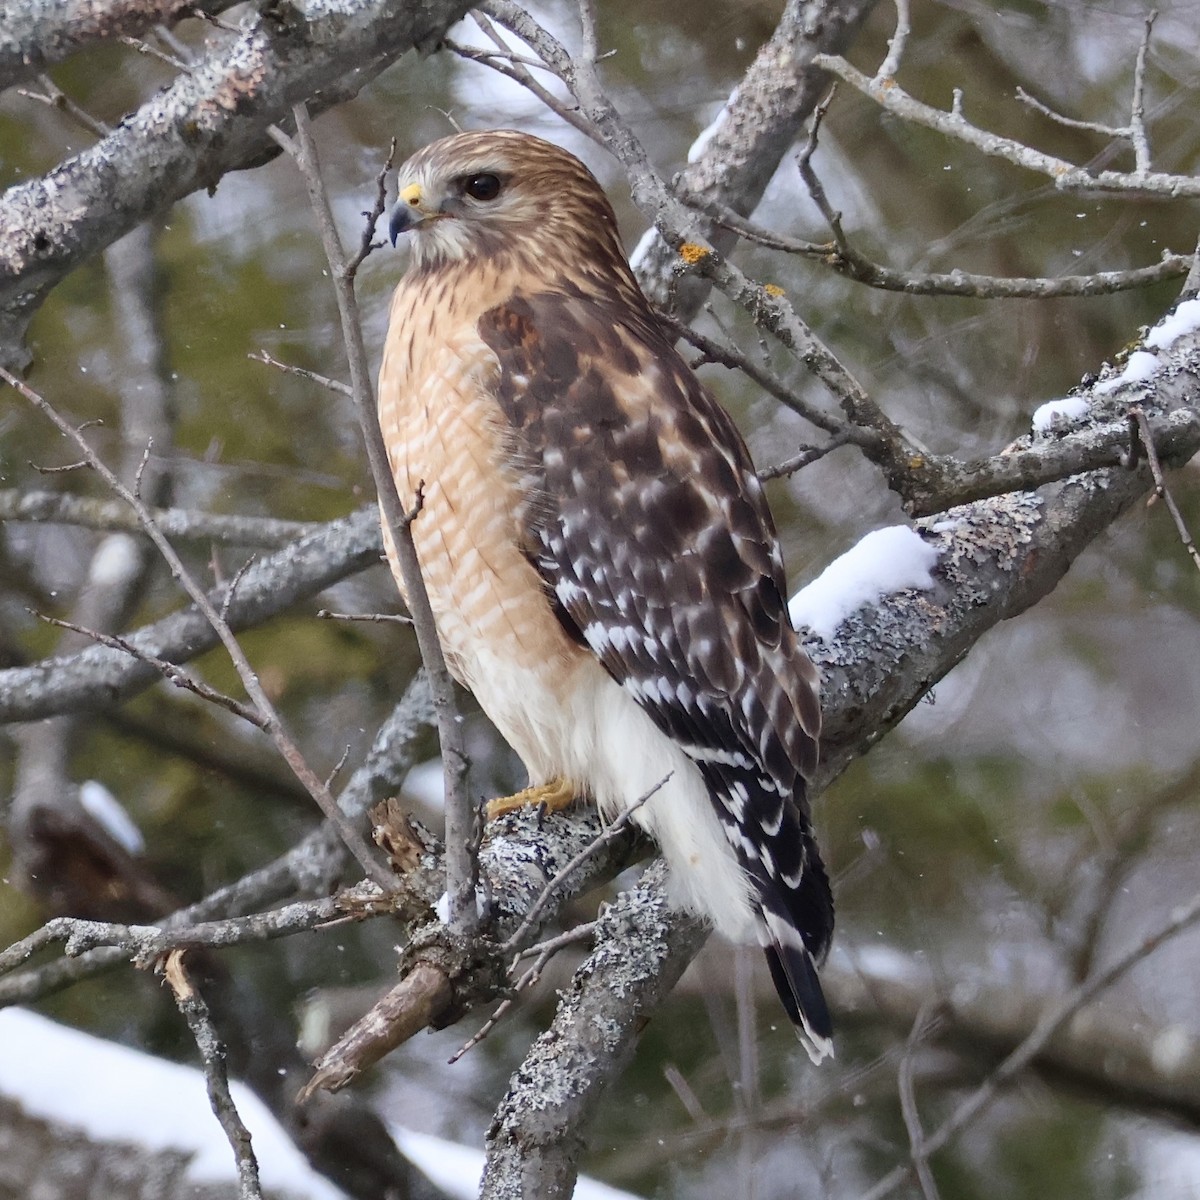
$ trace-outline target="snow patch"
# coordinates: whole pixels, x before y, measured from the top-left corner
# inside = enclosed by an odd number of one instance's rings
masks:
[[[1161,362],[1154,354],[1139,350],[1130,355],[1122,372],[1117,376],[1104,380],[1093,387],[1093,393],[1102,395],[1109,394],[1127,384],[1143,383],[1157,373],[1161,366]]]
[[[906,589],[927,590],[935,584],[930,573],[936,563],[939,551],[924,541],[916,531],[906,526],[892,526],[873,531],[828,566],[819,577],[796,594],[789,603],[789,613],[796,629],[806,628],[825,641],[830,641],[840,624],[852,613],[865,606],[876,604],[884,597]]]
[[[1057,423],[1074,421],[1086,414],[1090,403],[1085,397],[1068,397],[1045,403],[1035,410],[1032,420],[1032,428],[1034,433],[1045,433]]]
[[[443,892],[439,897],[434,906],[435,913],[441,923],[446,926],[450,925],[449,892]],[[475,894],[476,902],[477,916],[481,919],[487,915],[488,907],[485,895],[481,889],[477,889]]]
[[[687,153],[687,162],[692,165],[701,159],[724,121],[729,108],[736,102],[738,95],[738,89],[734,88],[726,102],[720,106],[712,121],[698,134]]]
[[[140,830],[114,795],[101,782],[94,780],[84,780],[79,787],[79,799],[82,807],[115,841],[131,854],[139,855],[145,850],[145,843]]]
[[[635,271],[642,265],[645,259],[649,254],[658,237],[657,226],[651,225],[642,235],[629,257],[630,264]]]
[[[140,567],[141,560],[137,541],[130,534],[118,533],[105,537],[94,554],[89,569],[89,583],[102,587],[115,587],[124,585],[135,577]]]
[[[157,1151],[176,1150],[193,1154],[185,1176],[192,1184],[237,1183],[237,1172],[232,1150],[210,1107],[204,1078],[200,1070],[163,1060],[51,1021],[29,1011],[11,1007],[0,1011],[0,1093],[13,1098],[29,1116],[80,1129],[93,1141],[133,1143]],[[232,1099],[252,1137],[263,1186],[303,1200],[347,1200],[345,1193],[313,1171],[266,1106],[243,1084],[231,1082]]]
[[[1200,330],[1200,299],[1190,299],[1180,304],[1176,310],[1151,330],[1145,341],[1146,346],[1158,349],[1167,349],[1182,336]]]
[[[434,811],[443,811],[445,806],[445,785],[443,760],[439,757],[418,764],[410,769],[405,778],[403,788],[412,798]]]

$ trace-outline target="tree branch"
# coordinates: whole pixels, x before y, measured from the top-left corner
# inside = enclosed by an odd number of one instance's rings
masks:
[[[1109,170],[1092,171],[973,125],[963,116],[960,92],[950,112],[927,105],[906,94],[892,79],[881,81],[872,79],[840,57],[820,53],[814,60],[816,64],[840,78],[874,101],[885,111],[975,148],[986,155],[999,158],[1050,179],[1057,190],[1074,193],[1101,194],[1146,198],[1175,199],[1200,197],[1200,177],[1149,171],[1122,172]]]
[[[275,554],[255,561],[243,576],[226,611],[226,621],[235,631],[256,625],[284,611],[299,600],[308,599],[334,583],[378,563],[382,550],[377,511],[371,508],[320,526]],[[45,660],[32,666],[0,670],[0,722],[36,720],[54,714],[106,706],[137,693],[161,678],[155,670],[119,651],[96,646],[69,657]],[[127,641],[151,656],[179,663],[188,661],[218,644],[216,634],[197,608],[188,608],[128,635]],[[209,602],[220,610],[229,593],[227,584],[209,591]]]
[[[233,6],[235,0],[90,0],[25,0],[6,9],[4,22],[0,24],[0,90],[32,77],[94,43],[113,39],[121,35],[134,36],[159,25],[171,26],[198,13],[215,14]]]
[[[673,187],[681,202],[702,208],[713,201],[743,216],[753,211],[782,160],[828,86],[828,75],[816,65],[817,54],[839,53],[851,44],[862,24],[874,8],[876,0],[829,0],[819,4],[789,0],[771,38],[765,43],[711,125],[699,135],[690,152],[688,164]],[[659,236],[644,242],[634,261],[643,288],[653,301],[664,307],[673,302],[675,314],[686,322],[695,318],[708,294],[710,281],[703,279],[676,280],[677,250]],[[719,253],[730,253],[737,235],[706,221],[698,229]]]
[[[585,1132],[605,1087],[620,1074],[632,1056],[640,1032],[708,937],[704,926],[671,910],[664,895],[665,867],[660,861],[649,869],[636,886],[624,892],[601,914],[595,925],[595,946],[562,994],[551,1026],[536,1039],[497,1110],[486,1137],[486,1161],[480,1200],[503,1200],[516,1195],[537,1195],[540,1200],[566,1200],[573,1194]]]

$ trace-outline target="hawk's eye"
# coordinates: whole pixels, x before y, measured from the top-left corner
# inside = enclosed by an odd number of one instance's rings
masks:
[[[501,189],[501,182],[495,174],[484,173],[467,177],[463,184],[463,192],[468,196],[478,201],[489,201],[497,197]]]

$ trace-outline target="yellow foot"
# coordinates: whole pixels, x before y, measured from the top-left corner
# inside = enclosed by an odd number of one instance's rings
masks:
[[[544,784],[530,787],[510,796],[493,799],[485,806],[486,817],[490,820],[528,806],[542,806],[547,813],[557,811],[569,806],[575,798],[576,793],[574,787],[564,779],[556,779]]]

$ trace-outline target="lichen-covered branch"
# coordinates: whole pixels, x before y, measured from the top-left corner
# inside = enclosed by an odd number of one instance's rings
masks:
[[[596,924],[594,948],[561,996],[552,1025],[536,1039],[496,1112],[486,1138],[487,1159],[480,1200],[515,1200],[534,1195],[545,1200],[573,1195],[585,1132],[607,1083],[618,1076],[632,1056],[642,1029],[706,940],[706,928],[671,911],[665,897],[665,868],[661,861],[649,869],[635,887],[621,894],[601,915]]]
[[[813,64],[816,53],[837,54],[850,45],[864,20],[875,6],[875,0],[789,0],[773,34],[761,49],[711,125],[694,144],[689,161],[673,188],[683,203],[702,206],[713,201],[744,216],[755,209],[774,173],[830,83],[826,72]],[[659,236],[645,244],[636,263],[643,288],[655,303],[664,305],[673,300],[675,313],[685,320],[693,319],[709,291],[708,281],[690,279],[675,287],[676,251]],[[728,254],[737,235],[709,223],[702,228],[716,249]]]
[[[179,21],[202,13],[213,15],[233,6],[234,0],[25,0],[21,3],[6,6],[0,28],[0,90],[32,77],[94,43],[123,36],[135,36],[157,25],[171,26]]]

